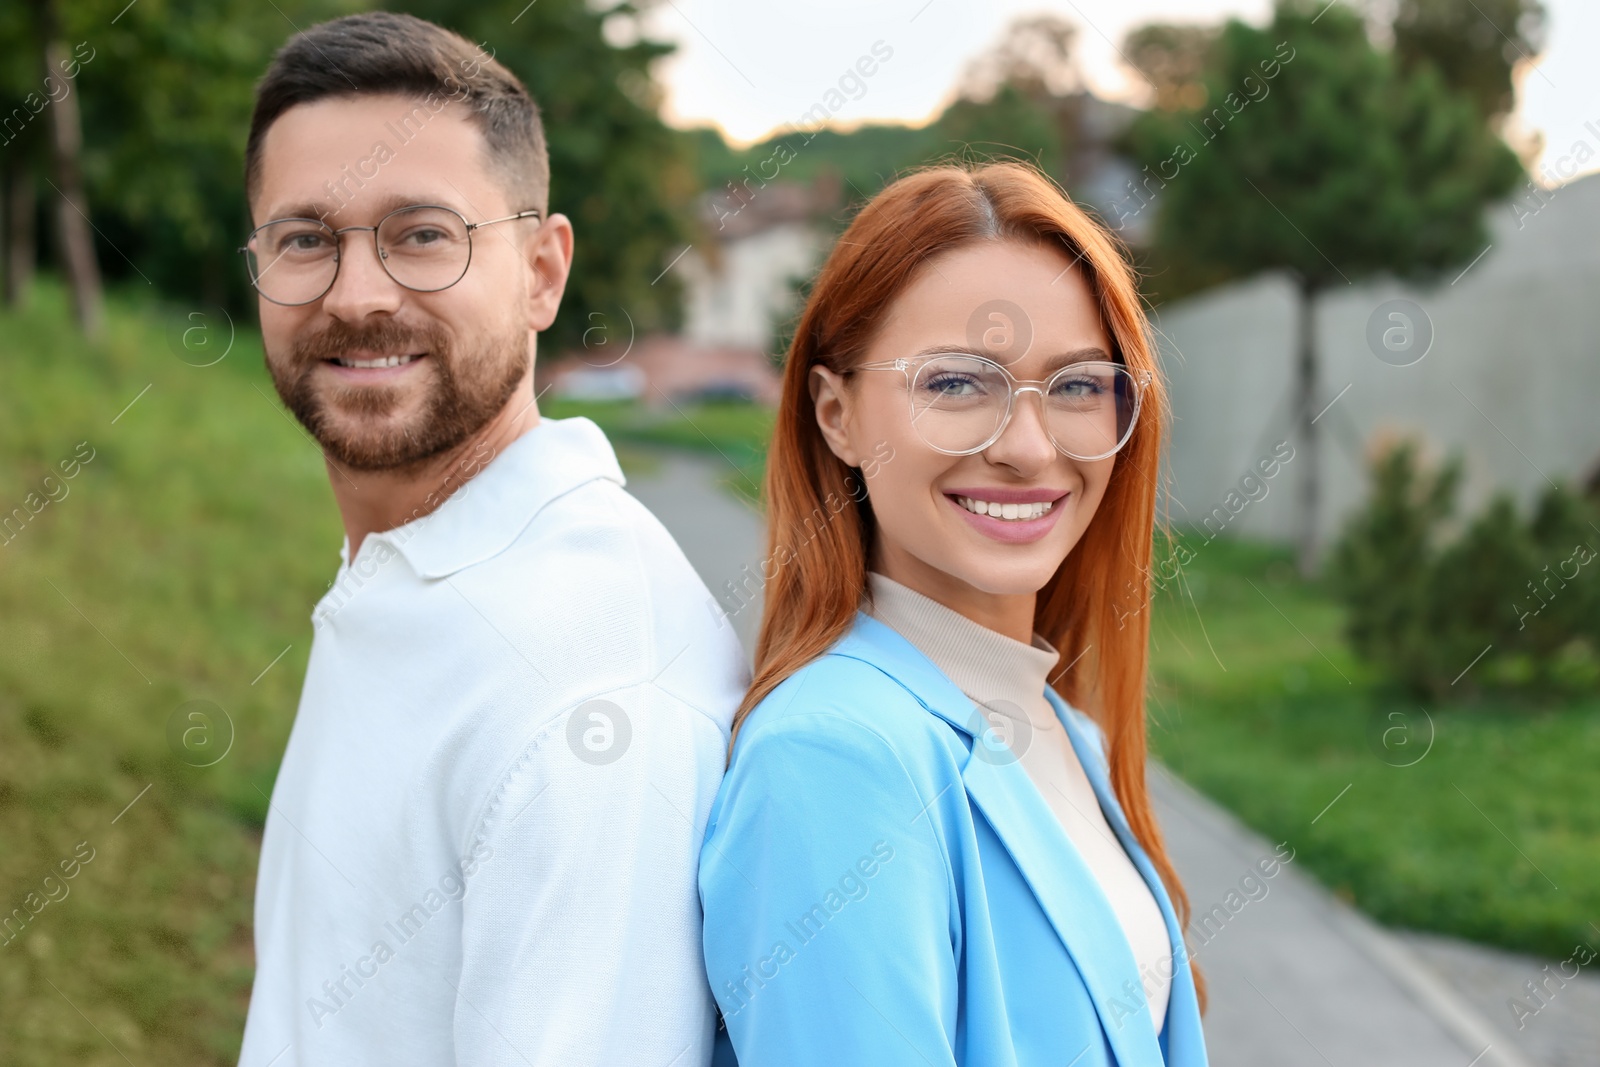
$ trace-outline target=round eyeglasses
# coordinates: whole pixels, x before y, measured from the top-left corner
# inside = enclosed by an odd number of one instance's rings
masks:
[[[419,292],[436,292],[456,284],[465,274],[471,262],[472,231],[487,225],[542,215],[536,208],[472,224],[456,211],[440,205],[414,205],[393,210],[374,226],[348,226],[336,230],[314,217],[271,220],[255,229],[239,252],[244,253],[252,284],[265,299],[284,306],[302,306],[322,298],[333,286],[341,262],[340,235],[354,231],[371,231],[380,263],[388,275],[400,286]]]
[[[945,353],[859,364],[850,370],[895,370],[905,373],[912,425],[926,445],[949,455],[968,455],[992,446],[1008,425],[1018,393],[1033,392],[1040,396],[1046,430],[1056,448],[1069,457],[1087,462],[1114,455],[1131,436],[1151,374],[1147,369],[1135,374],[1122,364],[1109,361],[1086,361],[1066,365],[1043,381],[1017,379],[1003,366],[987,357],[966,353]]]

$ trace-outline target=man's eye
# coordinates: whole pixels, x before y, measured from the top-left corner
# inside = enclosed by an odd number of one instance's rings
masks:
[[[326,235],[315,231],[302,231],[287,235],[279,244],[280,251],[287,253],[314,253],[324,250],[328,245]]]
[[[447,241],[450,236],[443,231],[433,228],[423,228],[408,232],[401,237],[401,243],[416,247],[422,247]]]

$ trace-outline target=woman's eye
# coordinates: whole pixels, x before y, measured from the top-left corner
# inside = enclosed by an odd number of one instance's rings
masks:
[[[1057,388],[1060,395],[1071,397],[1085,397],[1097,395],[1103,391],[1104,387],[1102,383],[1096,379],[1089,377],[1067,378],[1058,383]]]
[[[935,393],[953,395],[961,392],[975,384],[972,379],[961,376],[951,375],[946,375],[931,379],[928,383],[928,388]]]

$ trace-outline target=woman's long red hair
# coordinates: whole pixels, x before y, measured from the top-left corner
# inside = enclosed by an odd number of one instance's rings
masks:
[[[1115,238],[1039,171],[1022,163],[1003,162],[980,165],[945,165],[917,171],[895,181],[864,206],[838,241],[814,282],[786,358],[783,389],[766,470],[767,558],[785,561],[767,580],[752,683],[733,719],[734,736],[753,708],[784,680],[822,655],[850,629],[863,596],[875,528],[870,509],[858,500],[862,479],[831,452],[819,430],[808,385],[812,366],[822,365],[839,374],[861,359],[890,305],[932,257],[978,241],[1013,240],[1056,247],[1081,267],[1097,299],[1117,357],[1133,371],[1150,370],[1151,378],[1133,434],[1116,458],[1113,476],[1085,533],[1037,597],[1034,628],[1061,653],[1062,668],[1050,682],[1062,699],[1091,715],[1107,735],[1111,783],[1130,825],[1164,882],[1184,929],[1191,907],[1165,849],[1147,793],[1145,699],[1151,571],[1159,460],[1169,407],[1134,276]],[[1202,1011],[1206,1000],[1203,980],[1190,959]]]

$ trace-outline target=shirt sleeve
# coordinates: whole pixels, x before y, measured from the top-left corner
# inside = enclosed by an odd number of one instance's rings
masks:
[[[765,1067],[834,1067],[840,1063],[944,1067],[955,1063],[959,925],[952,913],[952,878],[941,840],[933,828],[939,796],[922,796],[888,742],[866,728],[841,716],[804,714],[785,718],[740,741],[702,851],[699,881],[705,916],[704,946],[709,978],[739,1063]]]
[[[463,899],[462,961],[455,1014],[456,1062],[463,1067],[509,1064],[572,1067],[704,1067],[710,1060],[715,1018],[700,951],[701,919],[695,879],[697,856],[726,755],[726,735],[711,719],[658,687],[646,683],[593,698],[563,712],[518,756],[485,813],[479,836],[491,851]]]

